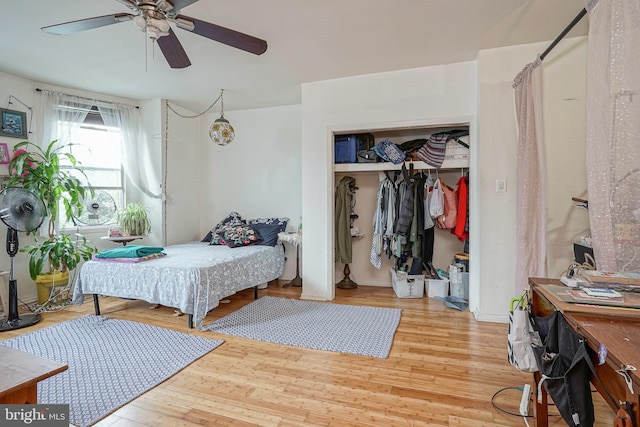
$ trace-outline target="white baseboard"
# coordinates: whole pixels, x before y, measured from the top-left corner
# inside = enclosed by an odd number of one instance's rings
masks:
[[[485,314],[474,311],[474,316],[477,321],[487,322],[500,323],[508,323],[508,315]]]

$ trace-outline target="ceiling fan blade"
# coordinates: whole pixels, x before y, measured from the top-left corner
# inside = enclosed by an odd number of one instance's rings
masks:
[[[169,30],[169,35],[158,38],[156,41],[171,68],[184,68],[189,67],[191,63],[184,49],[172,29]]]
[[[172,3],[175,10],[180,10],[194,3],[199,0],[171,0],[171,4]]]
[[[193,18],[183,15],[177,15],[176,20],[179,27],[215,41],[246,51],[258,55],[263,54],[267,49],[267,42],[263,40],[244,33]],[[192,30],[184,26],[180,25],[180,20],[184,20],[192,22],[194,26]]]
[[[51,34],[64,35],[83,31],[132,20],[136,15],[124,13],[118,13],[120,14],[115,14],[83,19],[49,26],[41,27],[43,31]]]

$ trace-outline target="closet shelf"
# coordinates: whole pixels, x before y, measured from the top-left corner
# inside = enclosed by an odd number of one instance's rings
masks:
[[[334,164],[334,172],[363,172],[374,171],[397,170],[401,169],[402,164],[395,164],[388,162],[382,162],[378,163],[356,163]],[[469,168],[469,158],[465,159],[445,159],[440,169],[465,168]],[[407,167],[412,162],[415,170],[438,169],[426,163],[421,161],[406,161]]]

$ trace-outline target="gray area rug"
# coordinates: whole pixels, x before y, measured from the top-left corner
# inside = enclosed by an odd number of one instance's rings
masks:
[[[345,305],[321,302],[314,302],[265,296],[208,325],[205,329],[225,334],[281,344],[324,350],[356,354],[387,359],[401,315],[400,309]]]
[[[195,360],[219,346],[224,341],[208,339],[136,322],[113,319],[103,316],[88,315],[0,342],[1,344],[69,365],[68,370],[38,383],[38,402],[49,404],[70,404],[70,423],[79,426],[90,426],[130,401],[169,378]]]

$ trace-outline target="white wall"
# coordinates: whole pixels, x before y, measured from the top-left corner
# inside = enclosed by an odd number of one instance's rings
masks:
[[[481,202],[478,206],[480,238],[475,244],[479,244],[480,280],[479,310],[476,314],[480,320],[506,321],[510,299],[518,294],[515,283],[516,220],[517,134],[512,82],[517,73],[547,47],[548,43],[533,44],[480,51],[477,60],[478,73],[479,147],[476,158],[479,175],[478,192]],[[558,278],[573,259],[572,244],[575,237],[588,228],[588,213],[575,207],[570,197],[586,197],[584,97],[586,72],[586,37],[563,40],[543,62],[543,86],[544,134],[548,174],[547,178],[548,228],[548,276]],[[507,179],[507,193],[495,193],[496,179]]]
[[[236,111],[225,111],[225,117],[235,129],[235,140],[227,146],[218,146],[208,138],[209,127],[220,114],[210,114],[202,118],[200,126],[201,159],[199,163],[198,177],[193,186],[200,200],[200,239],[230,212],[237,211],[244,219],[262,217],[286,217],[290,219],[287,229],[291,231],[297,229],[301,214],[301,166],[300,162],[301,130],[300,105]],[[282,278],[287,279],[295,276],[295,251],[286,245],[287,264]]]
[[[188,242],[202,239],[199,235],[200,207],[202,196],[201,187],[202,171],[206,166],[206,162],[200,157],[201,143],[202,138],[200,134],[200,118],[181,117],[172,111],[165,115],[165,107],[163,102],[162,131],[166,146],[164,155],[166,167],[166,218],[166,245]],[[183,116],[191,116],[195,114],[170,102],[171,107]]]
[[[303,84],[302,91],[302,208],[304,227],[304,238],[302,250],[303,278],[303,288],[302,297],[306,299],[333,300],[335,292],[333,233],[333,220],[332,216],[334,199],[332,132],[376,128],[451,123],[474,122],[476,112],[476,74],[474,62],[430,67]]]

